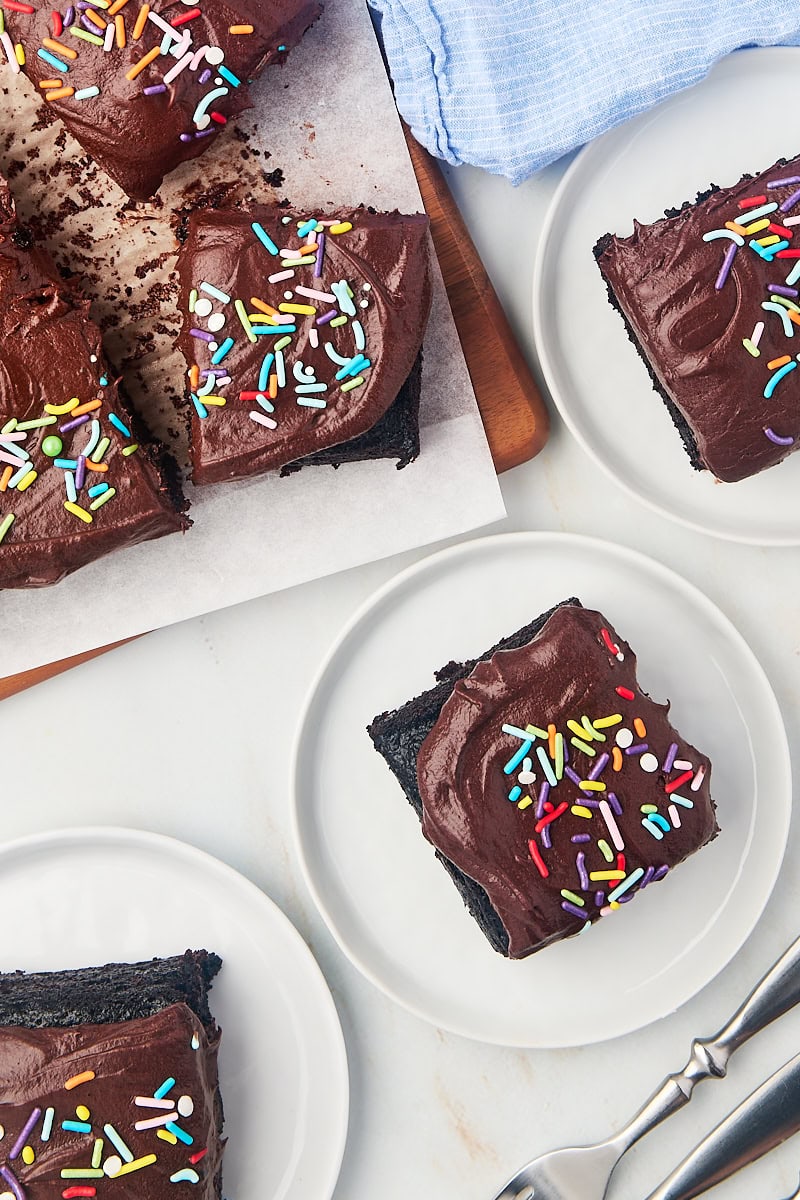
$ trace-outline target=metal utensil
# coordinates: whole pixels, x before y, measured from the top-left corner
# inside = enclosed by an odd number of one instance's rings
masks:
[[[703,1079],[725,1077],[730,1056],[751,1037],[794,1006],[800,999],[800,941],[799,937],[762,979],[723,1029],[714,1038],[694,1040],[687,1064],[681,1072],[668,1076],[626,1126],[613,1137],[593,1146],[560,1149],[535,1158],[515,1174],[494,1199],[501,1200],[604,1200],[612,1172],[625,1152],[645,1134],[690,1101],[695,1085]]]
[[[800,1130],[800,1055],[797,1055],[754,1091],[699,1144],[655,1191],[646,1200],[690,1200],[734,1174],[744,1166],[758,1159]]]

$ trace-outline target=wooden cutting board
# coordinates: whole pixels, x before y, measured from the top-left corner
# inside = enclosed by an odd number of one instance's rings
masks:
[[[437,161],[405,130],[407,142],[431,225],[432,234],[450,303],[481,413],[495,467],[499,474],[534,457],[546,442],[549,429],[548,415],[541,394],[515,339],[494,288],[480,260]],[[0,701],[125,643],[119,642],[0,680]]]

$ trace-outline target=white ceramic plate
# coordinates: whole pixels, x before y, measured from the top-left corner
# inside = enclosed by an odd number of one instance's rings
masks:
[[[283,913],[260,890],[226,865],[183,843],[160,836],[124,829],[64,830],[21,840],[0,848],[0,907],[14,918],[4,923],[1,969],[52,970],[182,953],[187,947],[215,949],[225,961],[212,990],[212,1010],[223,1031],[220,1059],[220,1083],[225,1109],[224,1192],[241,1200],[326,1200],[333,1193],[345,1144],[348,1110],[348,1076],[343,1037],[331,996],[310,951]]]
[[[774,884],[785,848],[791,804],[788,748],[779,710],[765,675],[740,635],[712,603],[692,586],[656,562],[617,546],[570,535],[521,533],[470,541],[423,560],[380,589],[355,616],[335,643],[311,691],[297,739],[294,782],[295,832],[307,882],[329,927],[346,954],[363,973],[397,1001],[434,1024],[485,1041],[519,1046],[552,1047],[588,1043],[624,1034],[671,1012],[711,980],[731,959],[755,925]],[[656,699],[670,698],[675,725],[710,755],[714,766],[712,785],[722,832],[716,840],[630,904],[583,935],[557,944],[523,961],[510,961],[493,952],[421,833],[417,818],[383,759],[375,751],[364,728],[377,713],[396,707],[432,685],[434,671],[450,660],[474,657],[549,607],[572,595],[602,611],[638,653],[640,683]],[[613,987],[591,986],[590,981],[613,980]]]
[[[764,97],[790,91],[800,71],[800,48],[744,50],[720,62],[705,81],[603,136],[580,153],[566,173],[548,213],[534,277],[534,325],[537,348],[550,391],[567,425],[588,453],[624,488],[654,509],[699,530],[743,542],[780,545],[800,543],[800,453],[758,476],[733,484],[718,484],[709,472],[694,472],[662,400],[654,391],[644,364],[628,338],[621,318],[607,301],[606,289],[591,250],[602,233],[631,234],[634,217],[650,223],[713,183],[732,185],[745,173],[768,168],[777,158],[800,153],[796,115],[789,104],[770,105],[769,120],[764,120]]]

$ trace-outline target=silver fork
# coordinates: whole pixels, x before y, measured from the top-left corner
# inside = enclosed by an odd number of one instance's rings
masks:
[[[705,1079],[725,1077],[730,1056],[751,1037],[794,1006],[800,999],[800,941],[799,937],[762,979],[723,1029],[712,1038],[693,1040],[689,1061],[681,1072],[668,1076],[645,1104],[619,1133],[596,1145],[561,1149],[537,1157],[520,1169],[496,1196],[494,1200],[604,1200],[615,1166],[630,1147],[652,1129],[689,1102],[696,1084]]]

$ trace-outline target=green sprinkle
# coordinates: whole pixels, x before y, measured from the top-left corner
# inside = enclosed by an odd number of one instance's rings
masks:
[[[568,889],[562,889],[561,894],[563,898],[581,907],[585,907],[585,900]]]
[[[11,513],[8,513],[0,524],[0,544],[2,542],[15,519],[15,514]]]
[[[256,335],[253,330],[244,305],[241,299],[235,299],[234,306],[236,311],[248,339],[251,343],[255,343],[257,339]]]
[[[283,349],[291,343],[291,337],[287,335],[288,336],[283,337],[276,342],[274,346],[274,349],[276,353]]]
[[[91,1163],[92,1169],[100,1167],[101,1163],[104,1144],[104,1139],[98,1137],[95,1141],[92,1156]]]
[[[3,12],[4,11],[0,10],[0,35],[5,31],[5,25]],[[6,432],[10,432],[7,429]]]
[[[360,386],[365,382],[363,376],[359,376],[354,379],[349,380],[341,386],[341,391],[346,392]]]
[[[127,446],[122,449],[122,455],[127,457],[135,452],[139,448],[138,443],[134,443],[134,444]]]
[[[599,839],[597,845],[604,857],[609,863],[614,861],[614,856],[613,852],[605,839]]]
[[[110,439],[107,437],[102,438],[94,452],[90,457],[90,461],[94,463],[100,463],[110,445]]]
[[[104,1173],[102,1169],[88,1168],[63,1168],[60,1173],[62,1179],[95,1179],[104,1177]]]
[[[571,744],[586,754],[590,757],[595,757],[596,753],[595,749],[577,737],[571,737]]]
[[[532,734],[536,737],[547,740],[548,736],[547,731],[533,725],[529,724],[525,726],[525,732]]]
[[[112,488],[108,488],[110,489],[98,497],[89,506],[92,511],[97,510],[110,500],[116,495],[116,489]]]
[[[745,349],[754,357],[760,357],[760,351],[749,338],[745,338],[742,343]]]
[[[291,259],[281,260],[281,265],[285,267],[308,266],[313,265],[315,261],[315,257],[312,253],[299,259]]]
[[[190,314],[193,314],[195,310],[195,306],[198,298],[198,294],[197,289],[193,288],[190,293],[188,305]]]
[[[104,43],[103,39],[83,30],[71,26],[68,31],[72,35],[88,42],[102,47]]]
[[[50,415],[38,419],[16,424],[17,431],[25,431],[55,424],[57,420],[56,416]],[[4,432],[10,432],[10,430],[4,430]]]
[[[644,813],[658,813],[658,807],[652,804],[645,804],[640,807],[640,811]]]
[[[329,321],[330,327],[334,328],[346,324],[348,320],[347,316],[341,315]]]
[[[9,421],[5,424],[0,432],[5,433],[9,433],[14,431],[17,427],[17,419],[12,417]]]

